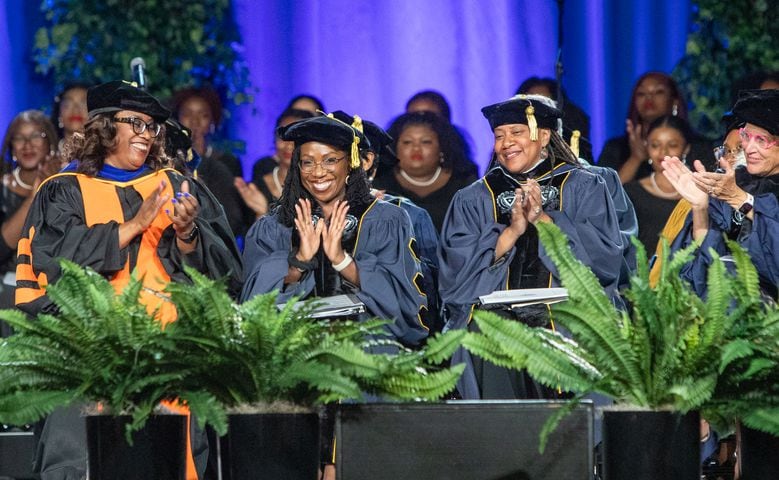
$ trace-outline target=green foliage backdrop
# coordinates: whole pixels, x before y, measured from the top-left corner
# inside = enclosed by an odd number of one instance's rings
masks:
[[[747,75],[761,71],[779,71],[779,10],[775,2],[767,0],[698,0],[694,5],[692,30],[688,36],[685,55],[672,73],[693,105],[690,116],[691,122],[697,130],[711,137],[723,133],[719,123],[721,115],[731,107],[731,88],[734,81]]]
[[[242,48],[240,36],[232,21],[230,0],[44,0],[41,7],[46,15],[46,25],[36,32],[34,59],[39,73],[52,75],[57,89],[70,81],[78,80],[97,83],[117,79],[131,80],[129,64],[132,58],[140,56],[145,59],[149,91],[162,98],[169,97],[172,91],[183,86],[210,84],[236,104],[252,102],[248,70],[240,55]]]

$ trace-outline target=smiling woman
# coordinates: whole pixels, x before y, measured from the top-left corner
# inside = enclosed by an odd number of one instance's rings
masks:
[[[365,318],[376,317],[389,320],[388,333],[405,345],[414,346],[427,336],[428,329],[424,320],[427,308],[425,299],[416,286],[420,279],[418,256],[413,252],[412,229],[409,218],[401,208],[373,198],[360,162],[368,147],[367,139],[358,129],[327,115],[298,121],[279,130],[280,137],[295,144],[290,169],[277,207],[256,222],[247,235],[244,257],[247,274],[242,296],[243,300],[274,290],[280,290],[279,302],[295,296],[304,298],[353,293],[367,306]]]
[[[676,157],[665,157],[663,164],[664,172],[681,196],[690,202],[692,211],[672,247],[675,251],[697,241],[700,245],[695,258],[681,273],[690,281],[701,295],[707,291],[706,272],[709,264],[716,261],[710,252],[726,255],[725,237],[737,241],[749,254],[758,272],[761,286],[765,294],[776,300],[779,296],[779,259],[776,254],[779,248],[779,90],[745,90],[733,108],[733,115],[745,125],[738,131],[746,160],[746,168],[735,168],[726,161],[720,163],[725,173],[708,172],[696,160],[694,173]]]
[[[89,116],[84,133],[72,136],[64,148],[70,164],[61,172],[42,183],[32,203],[19,243],[16,298],[17,307],[31,314],[50,311],[53,307],[45,288],[60,277],[59,259],[64,258],[93,269],[108,278],[118,292],[129,283],[131,273],[143,279],[142,302],[164,323],[175,321],[177,313],[163,291],[170,281],[187,282],[184,266],[192,267],[212,278],[226,278],[233,293],[237,293],[241,276],[240,257],[222,208],[207,189],[197,180],[184,177],[168,166],[168,160],[163,151],[164,129],[161,125],[170,114],[154,97],[126,82],[114,81],[91,88],[87,96]],[[69,471],[77,478],[84,477],[86,444],[84,420],[72,409],[55,412],[47,419],[37,452],[42,478],[72,478],[68,477],[49,477],[50,472]],[[187,448],[188,479],[197,478],[192,448]]]
[[[519,95],[506,101],[484,107],[482,111],[493,131],[496,162],[483,178],[456,193],[445,219],[441,238],[439,279],[441,296],[449,316],[446,329],[472,329],[477,326],[471,320],[479,298],[498,290],[553,287],[559,285],[557,270],[539,243],[537,224],[552,222],[566,233],[575,256],[592,269],[607,292],[616,300],[623,245],[616,213],[604,180],[581,166],[558,132],[561,113],[550,99],[537,95]],[[558,393],[537,383],[526,374],[510,371],[460,350],[452,360],[467,365],[458,387],[462,396],[469,399],[556,398]],[[532,326],[554,328],[547,307],[542,305],[514,309],[507,305],[498,314]]]

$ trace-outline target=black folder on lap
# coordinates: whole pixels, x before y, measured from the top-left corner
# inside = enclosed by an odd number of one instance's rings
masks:
[[[413,479],[436,480],[462,479],[475,480],[547,480],[552,479],[591,480],[593,473],[593,405],[586,400],[566,416],[550,437],[544,455],[538,452],[539,433],[548,417],[566,404],[561,401],[507,400],[503,401],[455,401],[437,403],[339,405],[336,417],[336,472],[338,480],[382,480]]]

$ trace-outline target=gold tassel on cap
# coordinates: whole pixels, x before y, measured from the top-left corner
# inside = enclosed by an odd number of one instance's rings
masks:
[[[570,147],[575,156],[579,158],[580,149],[579,145],[580,141],[581,133],[579,130],[573,130],[570,141]]]
[[[532,105],[528,105],[525,110],[526,115],[529,129],[530,131],[530,141],[538,141],[538,131],[537,122],[534,115],[534,108]]]
[[[351,168],[354,169],[361,167],[361,160],[359,154],[359,150],[358,146],[360,139],[355,134],[352,145],[351,158]],[[353,119],[352,127],[363,134],[363,125],[362,121],[360,117],[354,114]]]
[[[362,163],[359,154],[359,144],[360,140],[358,136],[353,133],[353,138],[350,155],[351,159],[350,164],[350,169],[356,169],[361,167]],[[327,117],[348,126],[356,129],[362,133],[362,120],[357,115],[353,116],[353,123],[350,125],[338,119],[331,113],[326,115]]]
[[[357,115],[353,115],[353,120],[352,127],[353,127],[359,131],[360,133],[364,133],[363,123],[361,118]]]

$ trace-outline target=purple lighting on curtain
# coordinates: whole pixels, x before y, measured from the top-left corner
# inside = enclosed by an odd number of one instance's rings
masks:
[[[519,1],[464,2],[447,0],[421,1],[416,0],[361,2],[345,0],[305,0],[293,2],[236,0],[234,7],[254,85],[259,88],[255,116],[246,107],[237,112],[237,136],[247,141],[247,153],[244,159],[245,172],[259,156],[271,153],[273,123],[290,98],[299,93],[309,93],[320,97],[329,111],[339,109],[362,116],[385,126],[402,111],[408,98],[422,89],[435,89],[444,94],[451,104],[454,123],[464,128],[473,140],[475,160],[484,167],[492,149],[492,135],[480,112],[482,106],[508,98],[525,78],[532,75],[553,76],[556,47],[557,2]]]

